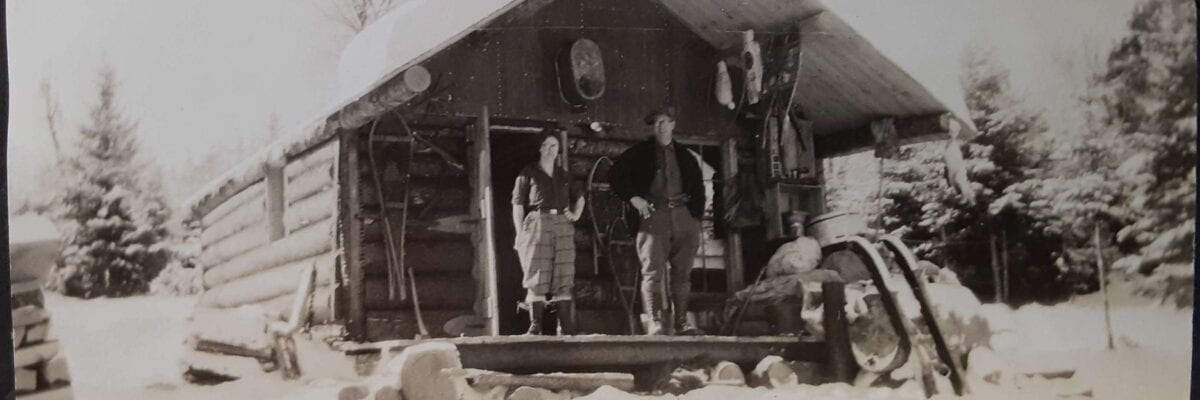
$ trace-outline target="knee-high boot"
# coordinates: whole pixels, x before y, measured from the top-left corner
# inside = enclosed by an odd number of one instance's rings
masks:
[[[530,324],[526,335],[541,335],[543,327],[542,323],[545,309],[545,301],[534,301],[528,303],[528,308],[530,315]]]
[[[573,335],[577,334],[576,325],[575,303],[571,300],[560,300],[553,302],[557,315],[559,326],[559,335]]]
[[[665,334],[664,322],[662,317],[663,307],[661,295],[656,288],[651,285],[642,284],[641,293],[645,322],[646,335],[661,335]]]
[[[681,335],[697,335],[702,333],[697,328],[688,323],[687,317],[689,306],[690,288],[675,289],[671,295],[672,300],[673,316],[674,334]]]

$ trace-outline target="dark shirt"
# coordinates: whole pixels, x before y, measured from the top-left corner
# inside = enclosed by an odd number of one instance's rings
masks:
[[[556,167],[553,177],[546,173],[536,161],[525,167],[518,176],[515,183],[512,196],[512,204],[527,207],[527,211],[556,209],[561,211],[567,209],[574,194],[570,187],[571,181],[566,171]]]
[[[628,201],[637,195],[651,202],[651,186],[658,169],[656,151],[658,144],[652,138],[634,145],[621,154],[614,162],[609,178],[614,193],[623,200]],[[686,204],[690,214],[699,220],[703,216],[706,199],[700,166],[696,159],[690,156],[688,150],[683,146],[674,141],[675,154],[688,156],[676,156],[675,160],[679,173],[682,192],[687,198]],[[632,232],[636,232],[640,218],[635,215],[631,215],[626,218]],[[632,207],[626,209],[632,214],[636,214]]]
[[[665,203],[671,200],[679,200],[684,196],[682,181],[676,153],[673,143],[666,146],[656,146],[656,163],[657,169],[655,177],[650,186],[650,201],[654,203]]]

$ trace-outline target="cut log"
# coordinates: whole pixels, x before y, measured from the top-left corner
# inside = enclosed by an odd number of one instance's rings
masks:
[[[513,391],[513,393],[507,397],[507,400],[568,400],[572,397],[568,394],[561,394],[542,388],[526,386],[522,386]]]
[[[563,373],[524,375],[515,375],[490,371],[469,369],[464,371],[463,375],[471,386],[479,388],[487,388],[499,386],[518,387],[533,387],[556,391],[568,390],[582,392],[590,392],[605,386],[611,386],[628,392],[634,389],[634,376],[626,373]]]
[[[294,292],[296,288],[295,282],[304,268],[315,264],[317,273],[316,286],[327,286],[333,284],[334,264],[335,256],[333,252],[329,252],[313,257],[307,258],[251,275],[235,279],[205,291],[201,296],[198,305],[203,307],[226,308],[262,302]]]
[[[743,386],[747,383],[744,373],[738,365],[728,361],[721,361],[709,369],[709,383],[723,385]]]
[[[205,245],[201,253],[200,262],[207,267],[217,266],[239,256],[244,255],[271,242],[270,233],[265,219],[259,219],[257,223],[247,226],[242,230],[234,233],[213,243]]]
[[[459,389],[466,386],[463,378],[443,371],[447,369],[457,370],[462,368],[457,348],[452,344],[440,342],[426,342],[405,348],[400,355],[386,364],[384,370],[388,375],[399,376],[399,384],[404,399],[459,399]]]
[[[49,360],[59,353],[59,343],[55,341],[48,341],[40,344],[17,349],[14,352],[14,368],[21,368],[30,367],[42,362]]]
[[[13,334],[12,338],[13,342],[13,347],[14,349],[20,346],[24,341],[24,336],[27,328],[18,326],[13,328]]]
[[[207,270],[204,275],[205,288],[212,288],[237,278],[250,275],[260,271],[318,255],[331,250],[333,237],[332,228],[332,219],[327,219],[321,223],[310,226],[282,239],[274,242],[267,246],[261,246],[246,254],[232,259],[226,263]]]
[[[241,378],[253,378],[260,377],[266,380],[268,372],[264,370],[263,365],[255,358],[232,356],[194,351],[190,351],[184,357],[185,368],[190,372],[236,379]]]
[[[409,310],[368,311],[366,321],[366,332],[368,341],[377,341],[397,339],[412,339],[420,332],[410,308]],[[446,337],[447,335],[443,329],[447,322],[457,317],[474,314],[470,308],[454,310],[429,310],[423,307],[422,315],[431,334],[435,337]],[[424,306],[424,297],[422,297],[422,306]]]
[[[23,342],[23,346],[28,346],[42,342],[48,339],[50,325],[49,320],[40,323],[26,327],[25,337]]]
[[[780,356],[766,356],[756,366],[751,375],[753,383],[757,386],[771,388],[780,388],[799,384],[798,379],[796,374],[786,362]]]
[[[12,310],[12,326],[17,327],[25,327],[43,322],[48,320],[48,315],[43,307],[31,305],[27,305]]]
[[[271,344],[266,334],[266,327],[268,319],[262,306],[250,306],[240,308],[222,309],[199,307],[195,308],[189,322],[189,333],[198,342],[202,341],[226,345],[238,348],[248,349],[257,354],[269,350]]]
[[[261,179],[218,204],[200,219],[203,226],[208,227],[213,226],[228,217],[235,213],[240,214],[250,212],[247,210],[242,210],[243,206],[250,205],[257,205],[261,208],[265,185]]]
[[[312,307],[310,311],[310,322],[316,324],[329,322],[333,321],[333,300],[334,286],[321,286],[315,288],[312,295],[311,303]],[[269,316],[278,320],[282,320],[291,310],[293,303],[294,294],[290,293],[261,303],[267,311]],[[292,283],[295,284],[295,279],[291,279]]]
[[[11,289],[11,296],[14,297],[27,294],[33,294],[40,295],[42,283],[36,280],[27,280],[29,281],[15,282],[10,285]],[[18,308],[26,304],[18,305],[13,303],[13,308]],[[41,306],[43,304],[39,303],[35,305]]]
[[[43,381],[49,384],[65,383],[70,381],[70,375],[68,365],[64,355],[60,354],[41,366],[39,373]]]
[[[17,397],[18,400],[70,400],[74,398],[71,386],[67,385],[62,385],[64,386],[55,387],[33,393],[23,394]]]
[[[289,234],[332,217],[336,205],[337,195],[336,191],[328,190],[327,191],[301,201],[288,207],[283,218],[283,223],[286,230]]]
[[[14,368],[14,381],[15,385],[14,390],[18,392],[27,391],[32,391],[37,388],[38,378],[38,374],[35,369],[27,368]]]

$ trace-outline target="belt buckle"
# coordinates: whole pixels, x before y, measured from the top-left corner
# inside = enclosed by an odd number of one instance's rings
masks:
[[[559,214],[559,210],[557,209],[551,209],[545,212],[547,212],[550,214],[555,215]]]

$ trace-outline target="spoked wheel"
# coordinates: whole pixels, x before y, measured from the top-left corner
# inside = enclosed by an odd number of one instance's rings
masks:
[[[608,157],[600,157],[593,165],[589,172],[587,182],[587,202],[588,214],[593,230],[593,271],[598,274],[602,263],[606,265],[612,277],[617,295],[626,314],[629,334],[636,334],[638,325],[636,314],[633,306],[638,292],[636,287],[638,279],[634,276],[630,285],[622,285],[622,272],[630,270],[626,266],[628,252],[633,249],[633,241],[629,234],[628,225],[625,220],[627,203],[614,194],[608,182],[608,175],[613,163]],[[632,294],[627,298],[625,293],[627,288]]]

